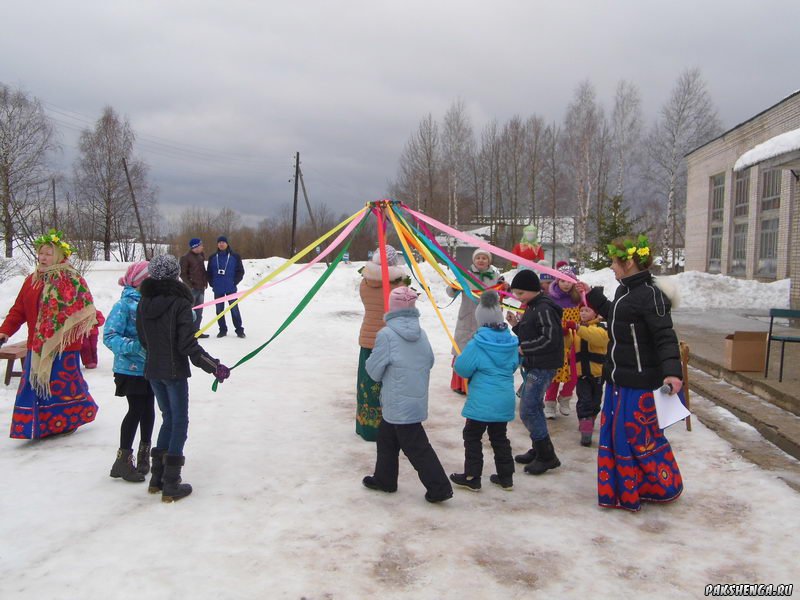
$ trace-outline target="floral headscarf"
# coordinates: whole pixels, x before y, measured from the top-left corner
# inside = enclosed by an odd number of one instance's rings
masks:
[[[47,267],[38,267],[33,276],[33,281],[42,285],[39,310],[31,347],[31,363],[29,381],[36,393],[44,397],[50,397],[50,382],[52,366],[55,357],[67,347],[87,334],[97,322],[96,311],[91,293],[84,278],[65,259],[57,264]],[[37,247],[46,244],[53,244],[55,249],[67,254],[66,250],[63,246],[54,244],[50,239],[41,243],[36,239]]]

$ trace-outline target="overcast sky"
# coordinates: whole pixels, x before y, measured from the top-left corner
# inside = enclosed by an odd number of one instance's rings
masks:
[[[797,62],[800,4],[797,0],[745,2],[735,0],[607,1],[350,1],[170,1],[60,0],[17,2],[5,0],[1,9],[0,81],[39,97],[58,128],[63,150],[58,160],[63,170],[71,169],[79,129],[92,125],[107,104],[128,118],[138,137],[136,151],[150,166],[164,214],[173,215],[190,203],[215,208],[230,207],[248,215],[271,215],[292,201],[294,152],[299,151],[310,199],[351,215],[367,201],[384,197],[407,139],[427,113],[439,120],[455,98],[463,99],[477,134],[492,117],[502,122],[516,114],[560,121],[579,81],[591,79],[604,105],[610,108],[617,80],[625,79],[640,87],[645,114],[652,120],[683,68],[700,67],[726,129],[738,124],[800,88],[800,69]]]

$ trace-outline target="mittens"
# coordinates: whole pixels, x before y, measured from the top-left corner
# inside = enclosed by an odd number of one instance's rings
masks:
[[[218,381],[222,382],[227,379],[230,375],[230,369],[226,366],[221,363],[219,363],[215,372],[215,376]]]

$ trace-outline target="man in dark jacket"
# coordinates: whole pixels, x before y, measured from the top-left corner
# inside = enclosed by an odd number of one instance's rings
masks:
[[[525,471],[530,474],[538,475],[561,465],[550,439],[544,412],[543,397],[558,368],[564,364],[564,343],[561,323],[562,309],[548,296],[543,294],[538,276],[532,270],[522,270],[517,273],[511,283],[511,290],[515,297],[527,307],[522,317],[509,312],[507,319],[514,333],[518,336],[522,361],[524,384],[519,408],[520,418],[530,433],[532,448],[524,454],[515,457],[516,462],[526,464]]]
[[[213,290],[215,299],[237,292],[237,286],[244,277],[244,268],[240,256],[231,249],[225,236],[219,236],[217,242],[217,251],[209,258],[207,269],[208,280]],[[230,311],[236,334],[239,338],[245,338],[239,307],[235,305]],[[228,331],[225,316],[219,319],[219,332],[217,337],[225,337]],[[216,304],[216,311],[218,315],[224,310],[224,301]],[[229,300],[230,305],[236,300]]]
[[[199,238],[192,238],[189,243],[190,250],[180,258],[180,279],[190,288],[193,299],[193,306],[197,306],[203,303],[205,290],[208,285],[207,272],[206,273],[204,250],[202,242]],[[195,317],[194,321],[196,329],[199,330],[202,319],[203,308],[195,309]],[[208,334],[201,334],[199,338],[208,338]]]
[[[180,269],[177,259],[170,254],[153,257],[148,267],[150,277],[143,282],[140,289],[142,297],[137,308],[136,326],[140,342],[147,353],[143,375],[150,383],[162,414],[162,423],[155,446],[152,450],[152,477],[148,488],[151,493],[162,491],[162,501],[172,502],[191,494],[191,485],[181,483],[181,469],[184,464],[183,448],[188,434],[188,379],[191,375],[189,361],[222,381],[229,376],[230,370],[205,352],[196,340],[192,312],[192,296],[188,287],[178,280]]]

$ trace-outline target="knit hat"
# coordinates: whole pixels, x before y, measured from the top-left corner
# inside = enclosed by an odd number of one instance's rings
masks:
[[[177,279],[180,273],[180,267],[177,259],[173,255],[167,254],[153,257],[148,265],[148,269],[150,277],[156,280],[162,280]]]
[[[397,263],[397,253],[396,249],[391,246],[387,244],[385,248],[387,259],[388,266],[395,266]],[[377,248],[374,252],[372,256],[372,261],[376,264],[381,264],[380,248]]]
[[[556,269],[560,269],[561,267],[566,266],[568,265],[567,261],[561,260],[556,263]]]
[[[475,316],[478,326],[496,326],[504,323],[502,310],[500,304],[499,294],[493,290],[486,290],[481,294],[479,303],[475,310]]]
[[[565,264],[559,267],[558,270],[560,272],[566,274],[570,276],[574,279],[577,279],[577,276],[575,268],[565,263]]]
[[[539,278],[535,272],[526,269],[518,272],[514,277],[511,283],[511,289],[516,289],[520,290],[537,292],[541,291],[541,286]]]
[[[412,308],[415,308],[415,303],[419,295],[419,294],[405,286],[401,286],[392,290],[389,296],[389,312],[393,311]]]
[[[227,236],[221,235],[217,238],[217,243],[224,242],[227,244],[228,242]]]
[[[118,279],[119,286],[128,286],[136,288],[140,286],[142,282],[150,276],[148,271],[149,263],[146,261],[140,261],[130,265],[127,269],[125,275]]]
[[[189,241],[189,245],[190,249],[194,249],[202,245],[202,241],[198,238],[193,238]]]
[[[473,253],[472,258],[473,264],[475,260],[479,255],[484,255],[488,257],[490,264],[492,263],[492,257],[491,253],[487,251],[477,247]]]
[[[549,281],[552,282],[556,278],[551,274],[543,271],[539,273],[539,278],[541,282]],[[541,260],[543,261],[539,261],[539,264],[547,267],[549,266],[546,260]]]

